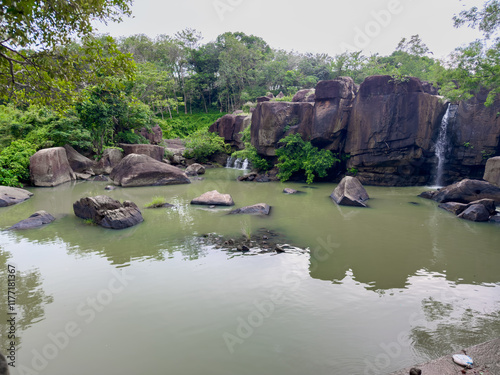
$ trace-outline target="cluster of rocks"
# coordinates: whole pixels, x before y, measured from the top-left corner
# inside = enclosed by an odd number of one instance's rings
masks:
[[[341,77],[335,80],[320,81],[314,90],[300,90],[289,103],[263,100],[259,103],[250,117],[228,115],[219,120],[209,129],[222,135],[228,143],[242,148],[239,132],[247,126],[251,126],[251,142],[261,156],[273,159],[280,139],[289,134],[299,134],[317,147],[327,149],[338,154],[351,156],[339,168],[356,169],[358,178],[363,184],[389,186],[408,186],[429,184],[434,178],[437,162],[435,150],[442,120],[448,108],[448,103],[443,102],[435,87],[416,78],[399,81],[390,76],[370,76],[358,87],[349,77]],[[454,106],[450,116],[447,137],[449,141],[449,156],[445,165],[445,182],[456,181],[464,177],[481,178],[485,167],[485,156],[496,154],[500,148],[500,99],[487,108],[484,104],[488,92],[481,92],[475,97]]]
[[[500,203],[500,187],[494,185],[486,181],[466,179],[438,190],[434,190],[423,192],[420,196],[440,203],[439,207],[444,209],[454,214],[460,218],[472,221],[481,222],[488,221],[500,223],[500,214],[496,210],[496,204]]]

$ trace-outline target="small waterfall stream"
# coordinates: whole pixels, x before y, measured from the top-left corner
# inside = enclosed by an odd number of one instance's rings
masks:
[[[228,158],[226,162],[226,168],[230,168],[242,170],[246,170],[249,169],[249,162],[247,158],[243,160],[239,158],[229,157]]]
[[[436,168],[436,175],[434,185],[439,187],[443,186],[444,180],[443,182],[444,167],[446,160],[446,155],[449,142],[447,133],[450,120],[450,113],[452,109],[452,105],[448,103],[448,106],[444,116],[443,117],[441,122],[439,134],[436,142],[435,149],[435,154],[438,160]]]

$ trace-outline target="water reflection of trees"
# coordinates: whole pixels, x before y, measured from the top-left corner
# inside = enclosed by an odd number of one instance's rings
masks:
[[[474,308],[460,304],[452,304],[431,298],[427,298],[422,301],[422,308],[425,318],[425,324],[419,324],[412,328],[410,334],[414,349],[427,358],[434,358],[449,354],[454,352],[458,353],[463,349],[500,336],[500,311],[480,311]]]
[[[32,325],[44,319],[45,311],[45,305],[53,302],[53,296],[47,296],[42,288],[42,277],[38,270],[33,270],[26,272],[16,271],[15,287],[16,295],[16,335],[15,341],[19,349],[21,342],[20,333]],[[0,335],[2,348],[8,348],[9,341],[8,336],[10,325],[7,321],[9,317],[7,314],[8,289],[7,280],[9,260],[12,254],[0,248],[0,296],[3,306],[0,310]]]

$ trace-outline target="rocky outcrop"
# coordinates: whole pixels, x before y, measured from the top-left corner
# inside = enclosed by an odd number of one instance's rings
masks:
[[[483,178],[485,180],[495,185],[500,187],[500,156],[496,157],[494,157],[487,160],[485,168],[485,172]]]
[[[124,187],[147,186],[152,185],[154,186],[190,183],[190,180],[184,172],[178,168],[158,161],[146,155],[130,154],[124,158],[113,170],[110,176],[114,183]]]
[[[210,205],[231,206],[235,204],[230,194],[220,194],[217,190],[213,190],[205,193],[198,197],[193,199],[190,204],[197,205]]]
[[[247,115],[232,115],[226,115],[220,118],[214,123],[210,126],[209,131],[217,133],[229,144],[238,148],[239,149],[243,149],[244,145],[241,139],[242,135],[240,133],[251,124],[251,116]]]
[[[33,185],[43,187],[53,187],[74,180],[75,176],[71,168],[67,157],[66,150],[62,147],[54,147],[40,150],[30,157],[30,177]]]
[[[70,145],[67,144],[63,147],[66,151],[67,158],[72,170],[77,173],[82,173],[93,174],[93,168],[96,163],[92,160],[84,156],[79,153]]]
[[[132,154],[146,155],[156,160],[161,162],[165,155],[165,151],[164,147],[159,146],[155,145],[143,144],[119,144],[120,148],[124,149],[124,155],[126,156]]]
[[[93,169],[96,174],[109,174],[112,172],[113,168],[117,166],[123,158],[123,152],[117,149],[110,148],[104,150],[101,159],[94,165]]]
[[[0,207],[4,207],[20,203],[30,198],[34,194],[23,189],[12,187],[0,186]]]
[[[142,128],[138,131],[135,132],[142,136],[150,142],[148,143],[155,145],[159,145],[163,140],[163,136],[162,129],[157,125],[148,130],[147,128]]]
[[[230,211],[229,214],[241,214],[260,215],[269,215],[271,207],[268,204],[264,203],[259,203],[250,206],[246,206],[241,208]]]
[[[491,199],[481,199],[481,200],[470,202],[472,203],[467,204],[455,202],[450,202],[442,203],[438,206],[452,213],[461,218],[472,221],[488,221],[492,216],[496,215],[496,207],[495,202]]]
[[[288,134],[299,133],[306,139],[310,136],[312,127],[314,107],[312,103],[267,102],[258,104],[252,116],[251,133],[251,144],[256,147],[258,154],[266,156],[276,156],[275,150],[279,147],[278,141]]]
[[[356,93],[356,87],[353,80],[349,77],[341,77],[335,80],[325,81],[321,81],[317,84],[316,89],[313,124],[310,136],[311,143],[318,147],[328,149],[338,153],[342,150],[345,142],[349,117],[352,107],[352,102]]]
[[[55,219],[53,216],[45,211],[41,210],[36,212],[29,217],[13,225],[8,229],[15,230],[34,229],[50,223],[54,221]]]
[[[446,108],[437,96],[425,93],[420,81],[414,77],[405,82],[396,82],[389,76],[373,76],[367,78],[361,85],[353,104],[348,126],[346,143],[344,152],[350,155],[346,168],[355,168],[358,172],[357,176],[362,183],[367,184],[393,186],[420,185],[427,183],[434,164],[433,139],[437,138],[438,126]]]
[[[315,100],[315,89],[302,89],[304,90],[300,90],[292,97],[292,102],[314,102]]]
[[[455,181],[465,176],[469,178],[479,179],[483,178],[486,161],[488,157],[500,154],[500,116],[497,115],[500,111],[500,97],[491,105],[487,107],[484,105],[488,92],[482,90],[479,94],[468,100],[460,102],[457,109],[456,114],[449,125],[450,151],[446,167],[448,177],[448,181]]]
[[[341,181],[332,193],[330,197],[333,201],[339,205],[364,207],[367,207],[366,202],[369,198],[368,194],[360,182],[356,177],[346,176]]]
[[[106,228],[115,229],[124,229],[138,224],[143,221],[142,214],[135,203],[128,201],[124,201],[123,204],[116,200],[104,195],[99,195],[101,196],[83,198],[73,204],[73,209],[76,216],[83,219],[90,219],[96,224]]]
[[[454,184],[442,188],[435,193],[428,196],[430,198],[435,201],[440,203],[453,202],[464,203],[466,204],[483,199],[490,199],[500,204],[500,188],[485,181],[466,179]]]
[[[186,168],[185,173],[189,176],[195,176],[206,173],[205,172],[205,167],[202,165],[197,163],[193,163]]]

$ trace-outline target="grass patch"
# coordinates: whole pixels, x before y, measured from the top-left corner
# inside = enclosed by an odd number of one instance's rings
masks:
[[[145,208],[155,208],[162,207],[167,204],[167,200],[163,197],[159,196],[155,196],[150,202],[145,205]]]

